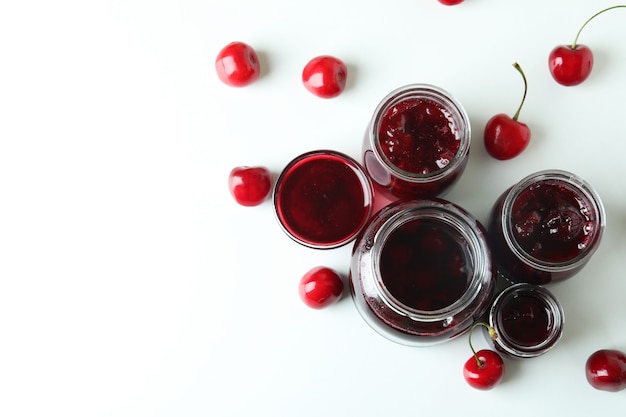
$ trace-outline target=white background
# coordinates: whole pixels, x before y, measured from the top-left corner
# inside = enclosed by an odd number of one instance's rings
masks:
[[[625,408],[626,394],[592,390],[583,377],[587,355],[600,348],[626,349],[625,249],[626,214],[624,100],[626,89],[626,8],[603,14],[586,27],[580,40],[595,52],[595,69],[585,84],[567,88],[554,83],[547,68],[547,55],[556,44],[571,43],[579,27],[590,15],[615,2],[579,0],[523,1],[467,0],[459,6],[446,7],[434,0],[344,1],[173,0],[49,1],[4,1],[0,7],[0,416],[188,416],[575,415],[602,415]],[[359,316],[349,296],[324,311],[309,310],[297,296],[297,283],[304,272],[317,265],[331,266],[347,276],[351,247],[319,252],[296,245],[279,229],[269,202],[257,208],[241,208],[229,197],[227,174],[236,165],[266,165],[276,174],[294,157],[311,149],[332,148],[359,158],[362,134],[378,101],[392,89],[411,82],[430,82],[446,89],[467,108],[473,128],[471,157],[465,175],[448,197],[484,221],[494,200],[505,188],[531,172],[547,168],[568,169],[590,182],[603,198],[609,221],[600,250],[580,275],[551,287],[566,311],[565,334],[556,349],[539,358],[522,361],[506,360],[506,379],[491,392],[475,391],[462,380],[462,365],[471,353],[465,337],[433,348],[411,348],[391,343],[371,330]],[[528,98],[519,118],[533,129],[531,145],[519,158],[504,162],[490,159],[482,144],[482,129],[492,114],[515,112],[522,94],[523,80],[511,65],[516,60],[523,66],[529,81]],[[235,39],[255,46],[263,65],[262,77],[250,87],[235,90],[219,82],[213,67],[217,51]],[[301,69],[310,58],[327,53],[343,59],[349,67],[347,90],[337,99],[323,100],[312,95],[301,86]],[[487,347],[479,336],[476,348]]]

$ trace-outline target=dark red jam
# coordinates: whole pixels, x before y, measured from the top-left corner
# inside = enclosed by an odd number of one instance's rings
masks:
[[[383,283],[392,296],[400,303],[416,310],[429,311],[437,310],[451,305],[461,297],[467,289],[469,272],[466,263],[467,254],[464,249],[464,239],[458,232],[441,222],[433,219],[420,219],[407,222],[396,229],[388,236],[380,258],[380,271]]]
[[[565,279],[577,273],[587,262],[599,243],[604,225],[604,217],[602,205],[595,193],[583,183],[572,180],[572,175],[561,171],[546,171],[528,177],[504,193],[495,204],[490,217],[488,228],[494,254],[494,259],[500,272],[513,282],[527,282],[535,284],[545,284],[555,280]]]
[[[452,339],[466,332],[478,317],[486,313],[493,299],[495,287],[495,275],[485,230],[473,216],[455,204],[439,198],[395,201],[384,207],[373,216],[363,229],[353,248],[350,273],[351,294],[359,313],[372,328],[390,340],[413,346],[426,346]]]
[[[575,258],[587,248],[594,225],[587,204],[582,197],[571,189],[557,183],[538,183],[521,192],[513,204],[511,216],[513,236],[522,249],[533,257],[546,262],[555,263],[566,262]]]
[[[501,307],[500,332],[500,337],[506,337],[509,341],[517,346],[524,347],[529,347],[536,346],[547,340],[552,330],[552,323],[550,311],[544,301],[528,293],[521,293],[509,298],[505,304]]]
[[[275,209],[279,220],[285,231],[295,240],[307,246],[318,248],[329,248],[339,246],[353,239],[368,219],[371,209],[371,187],[364,173],[355,161],[345,155],[332,151],[316,151],[302,155],[290,162],[277,181],[274,194]]]
[[[489,314],[490,325],[494,328],[498,336],[493,343],[496,349],[515,357],[525,358],[539,356],[554,347],[561,337],[564,323],[564,315],[561,305],[553,294],[543,287],[532,284],[518,283],[504,289],[495,299]]]
[[[408,98],[388,108],[382,117],[379,127],[378,135],[382,152],[389,161],[399,169],[412,174],[428,175],[444,168],[453,160],[460,148],[460,140],[454,120],[449,110],[432,100],[420,98]]]
[[[363,156],[364,166],[378,192],[385,194],[388,198],[404,200],[440,196],[458,180],[465,168],[469,151],[470,137],[469,120],[463,108],[444,91],[434,86],[425,84],[413,84],[395,90],[385,97],[378,106],[371,121],[363,142]]]

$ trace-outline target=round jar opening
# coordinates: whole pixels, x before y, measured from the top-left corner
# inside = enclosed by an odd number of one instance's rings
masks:
[[[413,84],[396,89],[386,96],[377,107],[370,129],[371,146],[377,159],[398,177],[411,182],[430,182],[446,176],[463,165],[469,151],[470,137],[470,128],[469,119],[463,107],[444,90],[430,84]]]
[[[560,304],[554,295],[543,287],[525,283],[520,283],[507,288],[497,296],[490,311],[489,318],[490,324],[496,331],[499,337],[494,341],[496,348],[510,355],[523,358],[539,356],[552,348],[561,337],[564,323],[564,314]]]
[[[426,210],[399,221],[387,230],[383,230],[382,243],[378,263],[379,281],[380,289],[385,293],[391,304],[397,308],[422,316],[431,315],[436,312],[448,309],[462,302],[464,294],[468,291],[474,273],[476,256],[466,242],[470,239],[452,219],[446,219]]]
[[[398,201],[383,208],[371,218],[355,243],[351,258],[350,281],[352,298],[358,311],[368,325],[380,334],[392,341],[411,346],[428,346],[454,339],[466,332],[476,320],[487,312],[493,298],[495,283],[495,275],[485,230],[475,218],[459,206],[439,198]]]
[[[526,177],[510,190],[503,204],[502,228],[506,242],[518,258],[531,267],[545,271],[565,271],[576,268],[595,252],[604,230],[605,218],[604,209],[599,197],[587,183],[574,175],[564,171],[552,170],[539,172]]]
[[[306,153],[297,157],[288,164],[279,176],[275,185],[273,199],[276,216],[283,230],[295,241],[305,246],[318,249],[328,249],[342,246],[354,239],[371,215],[372,205],[371,183],[361,167],[355,160],[344,154],[329,150],[320,150]]]

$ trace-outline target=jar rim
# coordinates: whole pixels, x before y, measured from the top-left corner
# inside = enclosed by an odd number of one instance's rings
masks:
[[[545,353],[553,348],[562,336],[562,332],[565,319],[563,308],[554,294],[544,287],[538,285],[526,283],[516,283],[506,288],[499,294],[496,297],[489,312],[489,324],[495,329],[498,336],[493,343],[504,351],[504,352],[513,356],[524,358],[536,357]],[[513,341],[503,329],[503,318],[501,312],[503,307],[514,298],[522,295],[530,296],[539,300],[544,304],[549,315],[550,325],[549,335],[539,343],[531,346],[522,346]]]
[[[445,321],[455,314],[471,305],[483,288],[483,277],[491,272],[492,268],[490,257],[483,254],[487,247],[485,236],[480,234],[475,228],[476,224],[474,219],[467,213],[457,206],[439,199],[430,199],[426,200],[415,201],[410,204],[404,204],[404,209],[398,211],[388,218],[374,236],[374,244],[372,248],[372,259],[375,278],[374,282],[383,300],[389,308],[401,315],[407,316],[415,321],[424,322],[430,322]],[[471,269],[468,273],[468,280],[467,285],[462,295],[450,305],[434,310],[420,310],[407,305],[398,300],[388,289],[384,283],[380,267],[380,260],[383,248],[391,233],[411,221],[425,218],[435,220],[442,223],[442,227],[447,227],[456,232],[462,237],[466,246],[465,260]]]
[[[597,249],[597,244],[603,235],[606,221],[606,216],[604,206],[597,192],[583,179],[568,171],[557,169],[546,169],[528,175],[511,187],[504,199],[502,213],[511,213],[514,204],[518,196],[533,184],[539,182],[549,182],[562,184],[578,195],[581,195],[592,210],[594,224],[593,237],[589,244],[572,259],[561,262],[546,261],[533,256],[523,249],[514,237],[513,232],[513,222],[511,216],[503,215],[501,219],[501,226],[506,243],[517,258],[530,267],[551,273],[568,271],[576,268],[586,261]]]
[[[353,158],[344,153],[335,150],[325,149],[320,149],[306,152],[292,159],[280,173],[274,185],[272,198],[274,207],[274,213],[282,230],[293,240],[304,246],[315,249],[331,249],[343,246],[354,240],[367,223],[373,212],[373,187],[369,177],[362,166]],[[350,169],[360,184],[363,195],[362,206],[358,207],[364,211],[363,219],[356,227],[340,239],[332,240],[333,241],[305,239],[292,232],[288,226],[289,221],[286,219],[279,201],[285,179],[292,171],[316,156],[330,157],[345,164]]]
[[[413,83],[396,88],[386,95],[379,103],[374,111],[374,115],[368,129],[370,144],[374,156],[380,164],[386,167],[397,177],[406,181],[415,183],[436,181],[454,173],[456,167],[460,166],[469,152],[471,136],[471,127],[468,114],[463,106],[447,91],[435,85],[426,83]],[[459,140],[459,148],[453,159],[444,167],[427,174],[414,173],[403,170],[390,161],[381,149],[378,132],[383,115],[388,108],[408,98],[414,97],[424,98],[445,106],[447,110],[451,110],[455,123],[461,124],[458,130]]]

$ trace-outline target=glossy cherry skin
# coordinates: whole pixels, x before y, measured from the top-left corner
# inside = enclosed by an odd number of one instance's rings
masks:
[[[338,96],[344,91],[347,79],[347,67],[340,59],[327,55],[322,55],[314,58],[307,63],[302,72],[302,81],[306,89],[315,95],[322,98],[332,98]]]
[[[257,206],[264,202],[268,197],[271,190],[272,182],[272,176],[270,172],[267,168],[258,166],[256,167],[240,166],[232,169],[229,175],[229,190],[234,199],[242,206]]]
[[[626,355],[621,351],[609,349],[603,349],[595,352],[589,356],[585,367],[587,380],[591,386],[599,390],[614,392],[620,391],[626,388]]]
[[[466,362],[463,369],[463,375],[468,384],[474,388],[482,390],[487,390],[491,389],[501,381],[504,375],[504,363],[500,355],[496,352],[488,349],[477,351],[476,353],[482,365],[477,364],[476,357],[472,355]]]
[[[578,44],[573,49],[571,46],[561,45],[554,48],[549,55],[549,68],[553,78],[560,84],[566,86],[572,86],[580,84],[588,78],[592,70],[594,60],[592,51],[587,46]]]
[[[337,302],[342,296],[344,286],[340,275],[334,270],[330,268],[322,266],[318,266],[308,271],[301,279],[299,283],[299,295],[303,302],[308,306],[314,309],[322,309]]]
[[[239,87],[247,86],[259,78],[260,74],[260,64],[258,56],[255,50],[248,44],[241,42],[232,42],[225,46],[218,54],[215,61],[215,66],[217,74],[220,80],[230,86]]]
[[[501,160],[507,160],[513,158],[521,153],[528,146],[531,136],[531,131],[527,125],[512,118],[505,114],[501,113],[494,116],[487,122],[484,132],[484,144],[487,151],[492,157]]]
[[[438,0],[441,4],[448,5],[455,5],[459,4],[463,2],[463,0]]]

